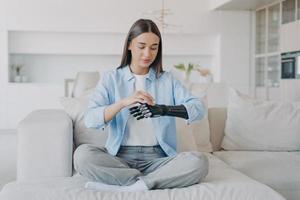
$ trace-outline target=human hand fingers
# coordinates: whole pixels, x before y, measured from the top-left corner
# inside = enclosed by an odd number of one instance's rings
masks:
[[[143,102],[141,103],[145,104],[145,103],[150,105],[154,105],[154,103],[152,99],[147,96],[146,96],[142,94],[141,93],[138,97],[139,99],[143,99]]]
[[[151,96],[152,95],[144,91],[139,91],[140,93],[146,96],[152,100],[153,102],[154,100],[155,99]]]
[[[144,91],[137,91],[137,93],[136,93],[138,97],[144,99],[144,102],[142,103],[146,103],[150,105],[154,105],[155,101],[153,97],[148,93]]]

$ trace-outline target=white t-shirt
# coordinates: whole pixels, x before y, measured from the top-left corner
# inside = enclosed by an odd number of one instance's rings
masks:
[[[158,144],[154,131],[153,123],[151,118],[144,118],[140,120],[138,120],[130,114],[127,124],[127,132],[126,132],[122,142],[122,145],[127,146],[153,146],[158,145]],[[145,83],[146,75],[139,75],[133,74],[135,77],[135,91],[140,90],[145,91]]]

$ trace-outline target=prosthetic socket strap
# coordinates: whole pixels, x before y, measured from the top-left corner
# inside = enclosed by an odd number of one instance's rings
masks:
[[[184,105],[173,106],[159,105],[157,104],[153,106],[146,104],[140,104],[140,105],[130,108],[130,113],[139,120],[143,118],[147,118],[149,117],[154,118],[152,117],[167,116],[179,117],[181,118],[188,119],[188,114],[186,109]]]

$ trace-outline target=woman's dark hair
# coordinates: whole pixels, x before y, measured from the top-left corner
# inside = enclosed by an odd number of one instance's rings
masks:
[[[146,19],[139,19],[134,23],[130,29],[125,42],[122,57],[121,63],[119,68],[125,67],[125,66],[130,64],[131,63],[132,55],[130,50],[128,50],[129,45],[132,40],[136,37],[143,33],[151,32],[155,34],[159,37],[160,41],[159,43],[158,52],[155,59],[150,66],[156,70],[156,75],[158,76],[162,71],[163,73],[162,64],[162,40],[160,32],[157,26],[152,20]]]

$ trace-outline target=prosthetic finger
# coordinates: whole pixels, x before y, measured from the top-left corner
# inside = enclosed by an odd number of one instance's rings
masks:
[[[139,118],[143,117],[141,118],[146,118],[151,117],[152,113],[151,115],[151,112],[147,111],[142,111],[144,112],[138,112],[134,114],[133,113],[133,117]]]
[[[139,120],[145,118],[142,114],[141,116],[140,116],[135,119]]]
[[[136,106],[129,108],[130,112],[131,111],[138,109],[139,106]]]
[[[135,106],[129,109],[130,110],[130,114],[138,120],[145,118],[151,117],[152,114],[151,113],[148,107],[147,108],[147,104],[141,104],[137,106]]]
[[[133,117],[138,117],[143,115],[143,113],[139,112],[132,114]]]
[[[131,114],[136,112],[139,111],[139,106],[135,106],[130,108],[129,109],[129,110]]]
[[[146,118],[148,118],[152,116],[152,113],[149,111],[144,111],[146,112],[142,112],[143,116]]]

